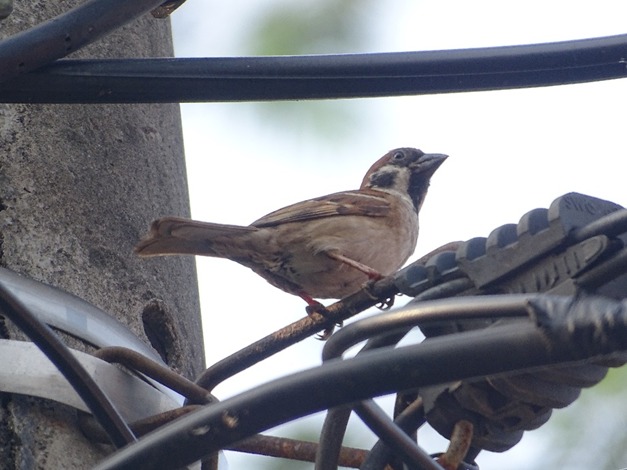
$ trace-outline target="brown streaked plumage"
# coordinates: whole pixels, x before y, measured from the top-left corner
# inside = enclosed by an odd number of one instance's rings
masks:
[[[399,148],[389,152],[372,165],[366,174],[359,189],[340,192],[297,203],[267,214],[248,226],[223,225],[173,217],[166,217],[153,221],[150,232],[136,245],[136,252],[141,256],[189,254],[228,258],[250,268],[273,285],[289,293],[300,296],[311,305],[317,305],[313,298],[342,298],[356,291],[369,279],[385,276],[399,269],[414,251],[418,235],[418,213],[424,201],[431,177],[448,156],[439,154],[426,154],[414,148]]]

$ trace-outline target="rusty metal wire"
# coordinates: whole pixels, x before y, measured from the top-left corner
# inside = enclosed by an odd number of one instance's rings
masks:
[[[318,443],[273,436],[257,435],[241,441],[233,445],[225,447],[225,450],[231,450],[241,452],[289,459],[310,462],[314,462],[318,446]],[[368,453],[367,450],[359,449],[348,447],[342,447],[339,454],[338,463],[341,467],[360,468]]]
[[[275,332],[257,341],[206,369],[196,381],[197,384],[209,391],[223,381],[282,350],[317,333],[322,330],[339,323],[369,308],[394,297],[398,292],[394,278],[388,277],[377,281],[365,288],[327,307],[324,315],[314,313]]]
[[[166,386],[184,396],[190,404],[206,404],[217,401],[208,391],[168,368],[161,365],[141,354],[128,348],[120,347],[106,347],[96,351],[94,356],[106,361],[119,363],[134,371],[138,372]]]

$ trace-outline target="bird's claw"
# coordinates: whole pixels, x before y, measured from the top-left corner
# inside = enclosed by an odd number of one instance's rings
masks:
[[[320,333],[316,335],[316,339],[320,340],[321,341],[326,341],[333,333],[336,327],[341,327],[343,326],[343,322],[341,321],[336,323],[336,324],[326,328]]]
[[[372,293],[372,288],[375,282],[374,280],[370,280],[364,285],[363,290],[372,300],[379,301],[375,306],[381,310],[389,310],[394,304],[394,297],[392,297],[382,300],[377,296]]]
[[[322,304],[316,301],[312,301],[306,308],[306,312],[308,316],[312,317],[313,315],[318,314],[326,318],[328,318],[330,314],[329,310]],[[326,328],[320,333],[316,335],[316,339],[323,341],[325,341],[330,337],[334,331],[336,326],[340,327],[343,326],[343,322],[341,321],[336,323],[336,324]]]
[[[318,340],[322,341],[326,341],[333,333],[335,328],[335,325],[329,327],[324,329],[321,333],[319,333],[315,336]]]

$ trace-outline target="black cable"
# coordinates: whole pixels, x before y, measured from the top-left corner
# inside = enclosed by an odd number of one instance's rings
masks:
[[[486,310],[496,316],[499,308],[507,315],[513,315],[527,309],[532,321],[506,323],[488,328],[441,336],[422,343],[393,349],[377,350],[346,360],[333,359],[318,367],[275,380],[216,404],[206,406],[144,437],[139,441],[122,449],[98,466],[97,470],[160,468],[174,468],[193,462],[230,444],[283,423],[321,410],[399,391],[489,375],[584,359],[627,349],[627,304],[600,298],[574,300],[569,298],[532,296],[487,296],[480,299]],[[457,315],[462,309],[458,297],[446,307],[445,302],[426,302],[421,305],[422,315],[415,315],[415,319],[423,319],[428,309],[445,317],[451,312]],[[385,331],[397,327],[399,322],[388,313],[389,324],[380,324]],[[479,304],[472,299],[464,299],[471,312],[478,311]],[[334,336],[346,331],[366,319],[349,325]],[[360,336],[347,333],[348,339]],[[409,312],[398,312],[402,318]]]
[[[175,468],[194,462],[235,442],[283,423],[329,408],[403,390],[475,376],[495,374],[506,370],[543,365],[549,362],[554,352],[543,333],[529,322],[521,326],[494,328],[437,338],[421,344],[390,350],[372,352],[351,359],[330,361],[319,367],[278,379],[218,403],[206,406],[159,429],[117,452],[96,467],[97,470],[135,470],[159,468]],[[507,356],[501,353],[507,349]]]
[[[422,398],[417,398],[398,415],[394,421],[404,432],[409,433],[414,431],[425,423],[426,419],[424,413],[424,407]],[[384,441],[380,440],[374,446],[361,466],[361,470],[381,470],[394,457],[393,450]]]
[[[461,277],[433,286],[414,297],[410,302],[410,304],[415,304],[429,300],[433,300],[457,296],[475,287],[473,281],[466,277]]]
[[[627,34],[597,38],[541,44],[437,51],[330,55],[219,58],[149,59],[60,61],[6,83],[0,88],[0,103],[119,103],[292,100],[393,96],[505,89],[570,84],[627,77]],[[0,77],[7,77],[27,55],[28,49],[7,65],[0,47]],[[137,3],[114,0],[129,8]],[[39,66],[51,60],[49,55],[39,62]],[[44,55],[37,50],[35,56]]]
[[[0,82],[6,81],[19,75],[25,76],[24,74],[74,52],[119,27],[160,5],[164,0],[89,0],[67,12],[32,28],[0,41]],[[39,86],[47,87],[47,80]],[[5,93],[7,89],[3,84],[1,88]],[[15,82],[19,83],[23,78],[18,78]]]
[[[12,295],[4,285],[0,284],[0,310],[30,338],[54,364],[69,382],[107,433],[116,447],[122,447],[135,440],[135,437],[112,403],[67,347],[63,344],[51,329],[39,320],[22,304]]]
[[[412,468],[423,470],[443,470],[443,468],[436,462],[413,441],[402,429],[389,419],[389,418],[373,400],[365,400],[355,406],[355,412],[370,429],[383,441],[389,446],[396,456],[402,460]]]
[[[337,468],[342,444],[350,416],[352,412],[352,407],[341,406],[329,409],[325,418],[320,435],[319,443],[316,455],[315,470],[326,470]],[[396,344],[406,335],[406,330],[399,333],[397,332],[387,335],[383,335],[370,338],[357,355],[376,349],[385,347]]]
[[[627,247],[620,249],[617,253],[612,255],[612,257],[601,264],[590,269],[577,277],[575,281],[578,284],[584,286],[588,289],[595,289],[609,282],[618,278],[627,272]]]
[[[377,315],[357,321],[335,333],[325,344],[322,354],[323,360],[340,357],[347,349],[372,336],[384,334],[406,329],[432,322],[450,321],[465,318],[494,318],[506,316],[523,317],[530,315],[527,301],[536,295],[515,295],[484,296],[476,297],[458,297],[451,299],[427,301],[409,305],[393,313]]]
[[[319,444],[317,449],[314,470],[329,470],[338,468],[340,452],[350,417],[353,411],[353,407],[349,406],[341,406],[328,409],[320,434]]]
[[[327,470],[333,468],[337,468],[341,447],[352,410],[350,407],[331,408],[327,413],[321,430],[315,465],[316,470]],[[414,298],[411,303],[416,303],[427,300],[446,297],[458,294],[473,286],[473,282],[466,278],[459,278],[433,287],[423,292]],[[370,337],[364,347],[359,351],[358,355],[371,350],[390,346],[396,344],[408,333],[410,328],[392,333]],[[335,352],[323,357],[323,361],[341,356],[342,351],[336,350]]]
[[[610,237],[614,237],[627,232],[627,209],[620,209],[595,220],[576,230],[572,233],[571,237],[574,242],[580,242],[598,235],[605,235]]]

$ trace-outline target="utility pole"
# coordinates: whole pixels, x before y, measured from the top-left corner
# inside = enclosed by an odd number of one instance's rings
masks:
[[[73,293],[115,316],[145,342],[155,347],[169,365],[191,379],[203,369],[204,361],[195,269],[192,259],[177,257],[149,260],[138,259],[131,250],[154,218],[165,215],[189,215],[189,208],[179,109],[178,105],[26,105],[0,105],[0,266]],[[54,402],[23,395],[1,393],[0,398],[0,460],[3,468],[29,469],[33,468],[84,469],[101,460],[113,447],[92,444],[77,428],[76,409]],[[173,55],[169,21],[145,15],[74,54],[70,58],[164,57]],[[62,13],[83,2],[75,0],[60,2],[16,2],[14,11],[0,23],[0,39],[6,38]],[[7,320],[0,318],[0,338],[24,340],[24,335]],[[68,346],[90,352],[94,348],[66,335]]]

